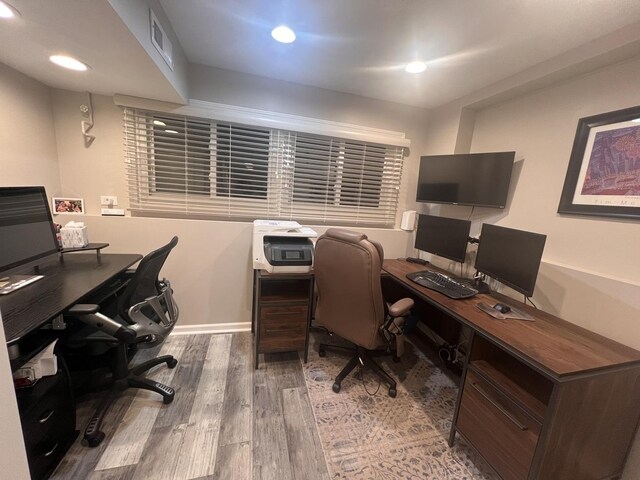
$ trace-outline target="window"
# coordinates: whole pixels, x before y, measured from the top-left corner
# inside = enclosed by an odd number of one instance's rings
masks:
[[[403,148],[399,147],[271,128],[220,122],[213,120],[155,112],[127,107],[125,111],[125,140],[128,184],[132,211],[147,214],[154,213],[196,215],[243,219],[261,218],[292,219],[321,223],[379,225],[394,225],[402,166]]]

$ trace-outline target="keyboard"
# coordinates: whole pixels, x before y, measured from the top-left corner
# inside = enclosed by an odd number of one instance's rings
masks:
[[[463,299],[473,297],[479,291],[471,287],[449,277],[441,273],[430,271],[411,272],[406,275],[410,280],[422,286],[439,292],[453,299]]]

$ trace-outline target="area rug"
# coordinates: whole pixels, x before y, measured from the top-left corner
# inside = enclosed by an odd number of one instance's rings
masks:
[[[343,381],[341,391],[337,394],[332,391],[333,380],[348,360],[347,355],[329,352],[322,359],[317,352],[317,340],[325,341],[319,333],[312,337],[308,363],[303,365],[305,379],[331,479],[376,480],[409,479],[414,480],[436,479],[457,480],[496,480],[482,459],[457,435],[455,447],[450,448],[447,443],[457,395],[456,384],[414,346],[409,344],[400,364],[394,364],[391,359],[379,359],[381,365],[398,381],[397,398],[389,398],[384,383],[373,397],[366,392],[361,377],[352,374]],[[373,393],[376,389],[379,380],[371,373],[366,371],[364,378],[366,389]]]

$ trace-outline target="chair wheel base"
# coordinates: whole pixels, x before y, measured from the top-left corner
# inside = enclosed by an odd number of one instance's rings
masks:
[[[318,353],[320,357],[325,357],[326,355],[326,350],[322,348],[320,349],[319,349]]]
[[[178,361],[174,358],[168,361],[167,362],[167,367],[170,369],[172,369],[176,367],[178,363]]]
[[[86,440],[89,447],[94,448],[100,445],[104,439],[105,435],[102,431],[98,431],[90,436],[85,436],[85,440]]]
[[[335,393],[339,393],[341,389],[341,385],[338,383],[334,383],[332,387],[332,389]]]
[[[392,398],[396,398],[397,394],[397,390],[394,388],[390,388],[388,391],[389,396]]]

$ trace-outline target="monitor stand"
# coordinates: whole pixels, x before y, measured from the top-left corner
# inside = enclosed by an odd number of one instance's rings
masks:
[[[491,293],[491,289],[487,283],[479,279],[473,279],[470,284],[473,288],[474,288],[479,291],[478,292],[482,294],[486,294]]]
[[[8,275],[10,276],[0,277],[0,295],[5,295],[24,287],[45,277],[42,275]]]

